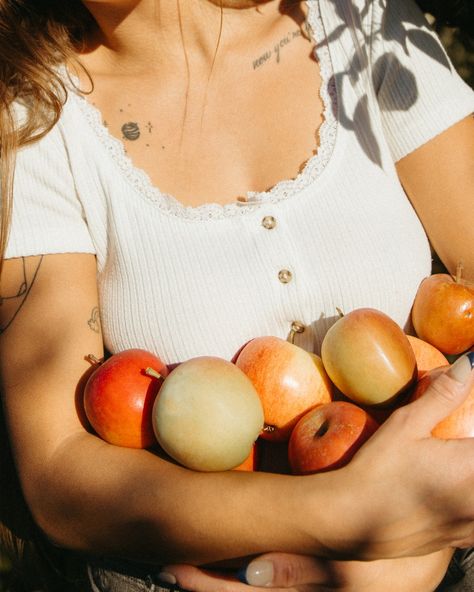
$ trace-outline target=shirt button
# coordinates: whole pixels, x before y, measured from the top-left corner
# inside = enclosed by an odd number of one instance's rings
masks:
[[[275,228],[276,224],[276,219],[272,216],[265,216],[262,220],[262,226],[267,229],[271,229]]]
[[[281,283],[285,284],[289,283],[292,279],[292,272],[286,269],[281,269],[278,274],[278,278]]]

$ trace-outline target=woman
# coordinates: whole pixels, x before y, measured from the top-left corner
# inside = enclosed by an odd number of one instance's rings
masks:
[[[174,577],[157,566],[173,563],[208,565],[273,551],[320,557],[309,581],[315,591],[336,585],[345,590],[432,590],[442,581],[455,548],[473,545],[473,508],[469,500],[474,474],[472,441],[440,442],[429,437],[431,428],[461,402],[474,379],[467,356],[420,401],[395,414],[342,471],[302,478],[268,474],[200,474],[178,467],[147,451],[111,447],[87,431],[73,393],[88,370],[85,355],[136,347],[154,350],[170,365],[202,353],[229,358],[251,337],[268,333],[286,337],[295,319],[305,327],[297,343],[317,352],[336,310],[368,305],[385,311],[407,330],[410,309],[418,284],[431,270],[430,243],[451,271],[461,259],[468,277],[474,278],[472,196],[473,93],[457,76],[417,9],[411,4],[259,1],[85,0],[64,12],[60,2],[2,2],[4,61],[2,161],[11,174],[15,137],[7,130],[20,127],[20,143],[34,139],[18,151],[14,177],[3,174],[3,236],[6,244],[1,293],[1,371],[6,419],[14,458],[28,507],[47,541],[85,559],[70,588],[146,590]]]

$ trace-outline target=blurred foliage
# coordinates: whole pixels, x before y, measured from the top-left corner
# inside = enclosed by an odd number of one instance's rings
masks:
[[[464,32],[454,28],[444,26],[436,29],[456,69],[466,82],[474,89],[474,36],[471,36]]]
[[[474,3],[470,0],[415,0],[423,11],[432,15],[439,27],[449,27],[458,29],[468,36],[474,37]]]
[[[421,9],[427,14],[445,47],[455,67],[464,80],[474,89],[474,0],[416,0]]]

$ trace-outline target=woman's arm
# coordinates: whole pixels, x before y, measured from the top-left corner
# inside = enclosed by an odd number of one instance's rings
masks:
[[[346,468],[326,474],[301,477],[241,472],[197,473],[168,462],[147,451],[127,449],[109,445],[86,431],[81,423],[76,386],[89,367],[84,357],[91,352],[100,357],[102,350],[101,336],[89,328],[90,313],[97,303],[95,258],[90,255],[53,255],[25,260],[29,279],[26,299],[0,339],[0,367],[7,421],[14,453],[26,499],[38,524],[53,541],[66,547],[94,553],[106,553],[145,561],[201,564],[278,549],[283,552],[369,559],[428,553],[452,544],[474,544],[474,441],[441,442],[428,437],[431,427],[464,399],[467,388],[443,375],[445,391],[424,397],[408,408],[394,414]],[[19,292],[22,260],[6,261],[2,289],[4,298]],[[11,311],[0,319],[3,326],[12,319]]]
[[[402,159],[397,164],[397,170],[402,183],[425,228],[434,250],[451,273],[455,273],[458,262],[463,262],[465,278],[474,281],[474,154],[474,116],[464,119]]]
[[[77,384],[88,369],[87,354],[103,355],[101,335],[89,327],[92,309],[98,306],[95,259],[92,255],[54,255],[25,260],[29,277],[28,294],[17,314],[0,338],[1,368],[7,420],[22,486],[35,519],[49,537],[58,544],[87,551],[109,553],[142,558],[201,562],[268,550],[273,539],[282,546],[313,547],[316,542],[298,524],[304,489],[289,479],[261,475],[255,478],[229,472],[211,475],[194,472],[165,461],[148,451],[127,449],[109,445],[85,430],[80,420],[80,392],[76,392]],[[17,294],[22,280],[22,259],[6,261],[2,286],[3,296]],[[13,317],[10,302],[8,311],[0,321],[4,327]]]

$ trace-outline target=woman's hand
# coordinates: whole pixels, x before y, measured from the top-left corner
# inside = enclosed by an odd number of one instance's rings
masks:
[[[265,587],[287,592],[324,592],[329,590],[343,592],[391,592],[426,592],[434,590],[444,576],[452,555],[450,548],[428,556],[367,562],[349,561],[332,561],[310,556],[284,553],[270,553],[258,556],[238,570],[222,572],[185,565],[171,565],[164,567],[160,577],[164,582],[174,584],[185,590],[192,592],[258,592],[259,588]]]
[[[322,585],[328,582],[337,583],[330,576],[332,562],[325,560],[302,555],[277,553],[270,553],[258,557],[245,566],[239,571],[221,571],[205,569],[185,564],[170,565],[165,567],[160,576],[164,583],[174,584],[187,591],[194,592],[259,592],[260,587],[270,587],[276,592],[280,590],[299,592],[308,591],[318,592],[327,589]]]
[[[331,557],[368,560],[423,555],[448,547],[466,547],[474,545],[474,439],[441,440],[431,437],[432,428],[462,403],[474,386],[474,353],[470,352],[458,359],[447,372],[436,379],[422,398],[395,411],[383,425],[340,473],[346,482],[346,496],[337,496],[337,507],[328,508],[328,520],[321,523],[321,531],[331,537],[325,539]],[[337,510],[344,520],[333,521]]]
[[[179,564],[166,566],[160,576],[163,582],[174,584],[187,591],[194,592],[259,592],[260,587],[270,587],[276,592],[280,590],[299,592],[307,591],[317,592],[325,590],[330,585],[332,590],[344,585],[347,575],[344,564],[351,566],[357,562],[334,562],[304,555],[277,553],[269,553],[258,557],[234,572],[229,570],[223,571],[205,569],[185,564]]]
[[[454,501],[451,489],[458,479],[456,465],[446,468],[445,487],[440,487],[442,480],[430,491],[429,484],[439,472],[440,458],[462,442],[435,441],[430,435],[432,427],[459,404],[473,385],[474,353],[461,358],[450,370],[451,375],[435,381],[423,398],[399,411],[379,432],[377,437],[363,447],[351,465],[356,470],[360,467],[360,477],[364,476],[364,463],[374,472],[382,487],[388,482],[378,465],[387,466],[389,475],[393,467],[396,473],[403,457],[410,456],[410,448],[417,451],[413,457],[413,483],[419,483],[420,491],[416,505],[418,515],[413,517],[413,525],[417,525],[421,516],[435,535],[434,540],[444,538],[443,530],[451,530],[455,521],[452,516],[460,515],[467,536],[458,541],[458,545],[472,545],[472,519],[474,499],[461,495]],[[193,592],[254,592],[261,586],[281,589],[322,591],[329,588],[358,592],[378,592],[382,584],[385,591],[418,590],[432,590],[442,580],[453,551],[447,547],[440,551],[423,556],[365,562],[357,561],[331,561],[311,556],[282,553],[270,553],[257,557],[238,573],[211,571],[188,565],[169,565],[163,568],[163,578]],[[368,523],[368,527],[388,532],[406,528],[413,511],[413,488],[406,487],[408,494],[398,497],[401,510],[399,519],[393,521],[393,506],[398,500],[392,497],[392,507],[386,507],[386,521],[380,514],[380,500],[376,498],[376,487],[371,479],[369,488],[373,490],[367,501],[374,507],[374,520]],[[416,456],[422,448],[424,441],[429,442],[440,450],[439,458],[430,463],[429,452],[423,460],[426,470],[420,471]],[[433,536],[428,533],[429,542],[419,543],[417,547],[430,548],[433,544]],[[426,538],[426,534],[414,528],[413,540]],[[461,474],[468,468],[472,474],[472,462],[461,468]],[[362,509],[359,513],[362,521],[368,514]],[[399,545],[395,537],[384,546],[392,544]],[[450,504],[440,503],[443,495]],[[354,505],[352,514],[357,514],[358,507]],[[465,465],[461,456],[458,464]],[[406,474],[403,465],[400,475]],[[348,537],[347,544],[354,544]],[[384,456],[380,464],[381,450]],[[403,480],[399,485],[404,488]]]

